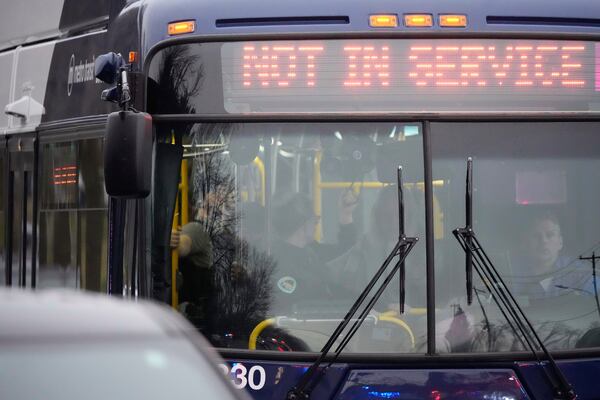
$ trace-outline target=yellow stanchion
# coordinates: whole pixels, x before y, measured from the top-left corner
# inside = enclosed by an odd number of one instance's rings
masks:
[[[178,192],[176,200],[174,217],[172,224],[172,230],[175,231],[189,222],[189,190],[188,167],[188,160],[184,159],[181,164],[181,178],[178,187]],[[179,305],[179,300],[177,284],[177,278],[179,266],[179,253],[176,247],[171,253],[171,304],[172,308],[177,309]]]
[[[256,166],[259,171],[261,182],[261,193],[260,204],[264,207],[266,203],[266,184],[265,167],[263,161],[257,156],[254,160],[253,162]]]

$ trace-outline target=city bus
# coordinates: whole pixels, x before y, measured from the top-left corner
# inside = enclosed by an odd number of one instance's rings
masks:
[[[254,398],[417,399],[592,399],[600,397],[594,379],[600,366],[600,310],[596,273],[600,241],[598,200],[600,188],[600,10],[593,1],[479,3],[400,2],[205,2],[144,0],[98,3],[80,16],[66,0],[53,34],[3,36],[0,70],[9,72],[2,147],[3,168],[4,284],[26,286],[70,285],[120,296],[152,298],[182,312],[228,361],[219,366],[237,388],[247,390]]]

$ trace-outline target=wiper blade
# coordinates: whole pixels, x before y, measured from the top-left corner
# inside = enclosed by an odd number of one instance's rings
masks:
[[[467,297],[472,296],[473,283],[469,271],[475,270],[490,293],[505,319],[524,347],[529,348],[553,389],[555,398],[571,400],[578,398],[576,393],[558,366],[531,323],[500,275],[498,271],[486,253],[478,239],[472,227],[472,161],[470,157],[467,162],[467,180],[466,184],[467,190],[467,219],[465,228],[456,228],[453,233],[467,256]],[[547,365],[539,356],[536,347],[543,352]],[[549,373],[548,368],[553,373]]]
[[[473,225],[472,218],[473,213],[472,200],[472,191],[473,187],[472,182],[472,159],[470,156],[467,160],[466,189],[465,201],[466,209],[466,223],[465,230],[471,230]],[[473,282],[472,273],[473,269],[472,254],[471,252],[466,252],[466,264],[465,266],[466,272],[467,305],[472,305]],[[467,236],[467,243],[470,247],[472,245],[471,238]]]
[[[287,393],[287,400],[309,399],[312,391],[316,386],[326,371],[335,361],[360,327],[369,313],[398,271],[400,271],[400,311],[404,310],[404,296],[405,259],[418,241],[418,237],[406,237],[404,230],[404,210],[402,184],[402,168],[399,167],[397,176],[399,216],[399,238],[393,249],[342,320],[323,347],[319,356],[302,376],[298,384]],[[385,272],[395,257],[399,257],[396,263],[359,315],[356,320],[354,316]],[[335,343],[348,325],[354,318],[354,322],[350,328],[336,348],[333,356],[326,367],[319,371],[320,366]]]

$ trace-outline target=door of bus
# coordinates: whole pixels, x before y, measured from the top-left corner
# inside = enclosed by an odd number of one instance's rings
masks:
[[[10,136],[7,142],[7,164],[5,206],[6,229],[5,252],[5,282],[7,286],[35,287],[36,275],[36,222],[35,198],[37,197],[35,171],[35,134],[31,134]]]

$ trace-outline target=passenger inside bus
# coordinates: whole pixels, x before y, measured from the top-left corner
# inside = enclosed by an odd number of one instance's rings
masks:
[[[347,191],[340,199],[341,206],[339,216],[340,227],[337,243],[331,244],[319,243],[314,240],[314,234],[319,218],[314,213],[311,199],[304,194],[298,193],[276,196],[274,208],[273,226],[276,234],[271,247],[271,253],[277,263],[274,279],[273,278],[275,296],[272,309],[275,315],[285,315],[290,316],[298,312],[310,312],[310,306],[302,308],[302,304],[315,304],[316,300],[320,305],[334,299],[333,293],[337,284],[329,272],[325,263],[349,249],[355,242],[356,233],[352,221],[352,212],[358,202]]]
[[[561,225],[556,215],[550,212],[538,212],[530,216],[521,234],[521,254],[517,255],[512,263],[512,272],[509,280],[514,294],[522,298],[526,297],[525,302],[532,301],[563,295],[570,290],[587,295],[594,295],[594,292],[591,269],[575,256],[564,254],[563,250],[564,245]]]
[[[398,239],[398,191],[396,185],[389,185],[379,190],[376,201],[371,210],[371,220],[367,230],[349,251],[329,263],[337,282],[356,299],[393,248]],[[410,236],[424,237],[424,213],[415,197],[419,195],[418,190],[404,189],[405,208],[411,211],[406,216],[405,235]],[[415,253],[410,255],[406,262],[407,280],[410,284],[425,279],[425,260],[422,253]],[[398,310],[398,294],[391,290],[387,290],[376,307],[377,311]],[[414,290],[414,285],[409,285],[407,289],[407,307],[425,307],[425,294],[419,290]],[[395,284],[391,284],[392,288],[399,285]]]
[[[170,243],[170,247],[177,250],[179,258],[179,268],[181,283],[178,288],[180,308],[184,315],[201,330],[206,330],[205,324],[207,320],[210,299],[213,293],[212,246],[211,240],[203,224],[203,210],[201,206],[197,211],[194,219],[176,230],[172,231]]]

